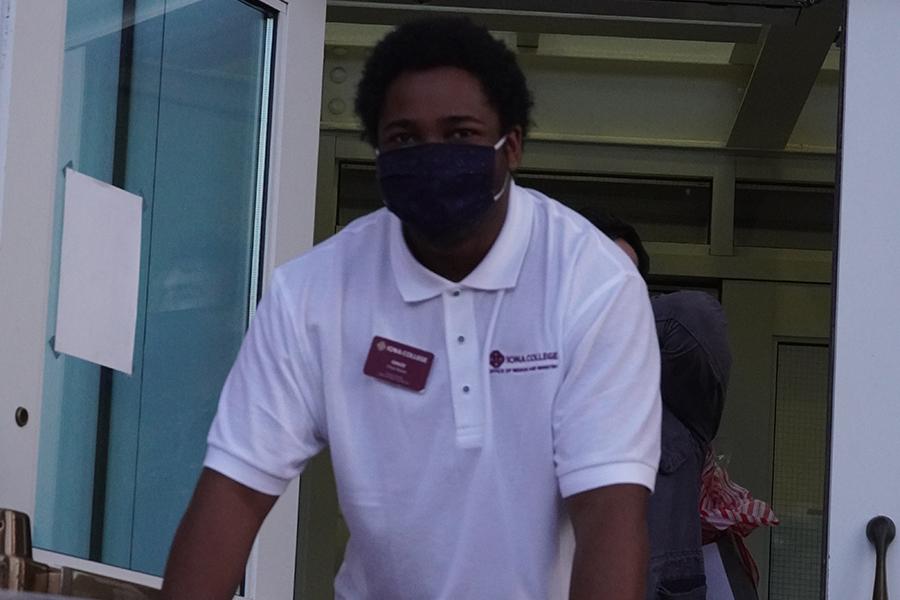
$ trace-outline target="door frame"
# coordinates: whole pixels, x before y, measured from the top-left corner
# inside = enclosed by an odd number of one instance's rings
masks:
[[[896,234],[900,219],[900,204],[895,197],[900,187],[900,140],[895,133],[900,130],[900,82],[885,66],[900,64],[900,40],[896,33],[896,23],[900,22],[900,4],[893,0],[847,0],[843,60],[843,92],[839,148],[839,209],[835,287],[832,419],[827,517],[826,597],[835,599],[867,597],[874,583],[875,552],[865,533],[869,519],[882,513],[900,523],[900,496],[898,492],[898,424],[900,420],[900,370],[896,365],[900,352],[900,320],[896,316],[896,298],[900,285],[900,237]],[[900,554],[896,550],[887,554],[888,582],[896,594],[900,587]]]
[[[0,506],[34,514],[43,380],[44,355],[48,347],[47,318],[55,189],[57,180],[59,136],[66,20],[66,1],[10,0],[12,33],[0,47],[7,50],[0,79],[0,97],[10,99],[0,112],[3,128],[7,130],[5,175],[0,182],[0,211],[0,281],[16,284],[0,286],[0,372],[0,455],[15,458],[0,461]],[[277,11],[272,107],[267,180],[266,232],[262,270],[264,287],[274,267],[312,246],[325,26],[325,0],[253,0]],[[296,480],[278,501],[261,528],[248,564],[245,598],[287,598],[293,596],[300,486]],[[34,558],[58,566],[68,566],[158,587],[160,578],[37,549]],[[30,414],[25,427],[17,426],[14,415],[20,406]],[[197,0],[179,0],[185,5]]]

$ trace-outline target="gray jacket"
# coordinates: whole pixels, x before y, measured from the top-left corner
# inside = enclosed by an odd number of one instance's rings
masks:
[[[721,418],[731,361],[724,313],[719,302],[704,292],[682,291],[651,298],[661,351],[661,389],[663,405],[661,460],[654,493],[649,502],[650,570],[647,591],[647,600],[671,599],[694,600],[706,599],[706,592],[699,511],[700,478],[707,446],[715,435]]]

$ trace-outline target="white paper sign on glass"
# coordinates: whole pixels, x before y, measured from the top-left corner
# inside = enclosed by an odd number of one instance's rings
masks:
[[[66,172],[58,306],[55,339],[55,351],[132,374],[140,265],[142,198],[68,168]]]

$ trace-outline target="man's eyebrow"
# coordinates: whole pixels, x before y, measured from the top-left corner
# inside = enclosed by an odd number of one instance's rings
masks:
[[[469,122],[472,123],[476,123],[482,125],[486,124],[482,120],[477,117],[473,115],[451,115],[446,117],[441,118],[441,121],[448,124],[457,124]]]
[[[414,126],[414,121],[410,119],[403,118],[394,120],[387,123],[381,128],[385,130],[391,128],[410,128]]]

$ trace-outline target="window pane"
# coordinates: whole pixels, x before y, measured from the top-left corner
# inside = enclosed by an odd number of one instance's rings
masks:
[[[741,246],[829,250],[832,246],[834,202],[834,187],[810,186],[738,182],[735,191],[735,244]]]
[[[779,343],[777,351],[776,401],[772,504],[781,522],[780,526],[773,529],[771,541],[769,600],[816,600],[820,597],[826,468],[829,347],[825,345]]]
[[[48,353],[39,470],[39,497],[35,523],[35,545],[154,574],[162,573],[172,536],[197,480],[205,448],[205,437],[224,378],[237,353],[255,299],[263,158],[259,151],[265,139],[273,18],[242,0],[201,0],[174,4],[163,1],[81,0],[70,2],[60,157],[85,172],[145,197],[141,275],[134,374],[128,377],[73,358]]]
[[[517,179],[521,185],[534,188],[579,211],[593,208],[603,210],[616,216],[634,226],[643,241],[705,244],[709,241],[709,223],[712,192],[711,182],[702,180],[660,179],[621,177],[605,177],[527,173],[518,175]]]

